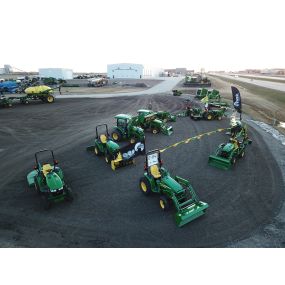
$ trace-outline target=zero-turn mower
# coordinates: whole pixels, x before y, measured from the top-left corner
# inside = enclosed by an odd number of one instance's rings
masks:
[[[144,140],[142,141],[136,142],[125,147],[121,147],[115,142],[111,138],[109,134],[107,124],[96,125],[96,135],[94,145],[87,147],[87,150],[94,152],[96,156],[104,156],[107,163],[111,165],[112,170],[124,166],[134,163],[134,157],[142,153],[144,154],[145,152]],[[99,134],[99,130],[102,126],[105,130]]]
[[[71,189],[67,185],[64,179],[64,175],[62,169],[58,165],[58,161],[54,159],[54,154],[52,150],[41,150],[35,154],[35,160],[36,164],[33,171],[30,172],[27,176],[27,182],[30,187],[34,187],[37,192],[41,195],[44,207],[47,211],[52,205],[52,203],[66,200],[69,201],[73,201],[73,197]]]
[[[207,203],[200,201],[189,181],[178,176],[171,177],[169,173],[162,165],[162,163],[159,150],[148,151],[146,155],[145,169],[144,176],[140,180],[140,188],[143,194],[148,195],[152,193],[160,194],[160,198],[159,203],[162,210],[165,211],[169,209],[171,204],[175,205],[176,211],[175,218],[176,224],[180,227],[205,214],[205,212],[208,207]]]

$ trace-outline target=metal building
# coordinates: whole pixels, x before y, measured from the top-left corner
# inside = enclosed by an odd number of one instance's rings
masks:
[[[52,77],[58,79],[73,79],[73,72],[71,69],[57,68],[40,68],[39,71],[39,77],[43,78],[44,77]]]
[[[107,76],[112,79],[119,78],[125,78],[138,79],[143,77],[143,65],[139,64],[127,63],[121,63],[117,64],[111,64],[107,65]]]

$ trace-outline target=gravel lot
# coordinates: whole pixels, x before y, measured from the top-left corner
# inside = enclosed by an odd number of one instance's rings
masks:
[[[228,137],[222,132],[167,151],[162,154],[166,168],[172,173],[189,179],[200,198],[210,205],[207,214],[180,229],[176,227],[173,216],[174,211],[163,213],[159,208],[157,196],[146,197],[141,194],[138,185],[139,179],[143,173],[144,157],[139,157],[135,166],[129,166],[113,172],[105,162],[84,149],[93,142],[96,125],[103,123],[114,124],[113,116],[119,113],[132,113],[152,102],[153,108],[175,111],[183,108],[183,98],[166,95],[124,97],[109,99],[73,99],[57,100],[54,104],[32,103],[26,106],[18,104],[13,109],[0,109],[0,157],[2,162],[0,168],[0,246],[5,247],[223,247],[230,246],[251,236],[273,222],[280,210],[284,199],[284,185],[280,169],[264,138],[257,129],[250,127],[250,136],[254,143],[248,147],[245,158],[238,161],[234,169],[227,171],[216,169],[207,165],[208,155],[213,153],[219,143],[226,141]],[[44,148],[54,149],[57,157],[75,194],[75,201],[71,204],[65,203],[57,204],[49,211],[44,211],[41,207],[40,200],[35,192],[27,187],[26,175],[34,165],[34,152]],[[188,118],[180,118],[173,125],[174,133],[170,136],[147,134],[147,149],[162,148],[180,140],[215,129],[228,126],[228,120],[219,121],[193,121]]]

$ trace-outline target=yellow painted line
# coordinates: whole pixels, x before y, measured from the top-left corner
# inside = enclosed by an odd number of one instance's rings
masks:
[[[216,133],[221,132],[225,130],[228,130],[228,128],[225,128],[221,129],[222,128],[212,131],[200,134],[193,137],[188,138],[182,141],[178,142],[166,147],[165,148],[160,150],[161,153],[171,148],[177,147],[178,145],[183,144],[187,144],[195,140],[199,140],[204,136],[209,136]]]

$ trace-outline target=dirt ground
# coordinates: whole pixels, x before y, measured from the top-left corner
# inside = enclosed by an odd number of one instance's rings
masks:
[[[207,214],[181,228],[177,228],[174,221],[174,209],[164,214],[159,208],[157,196],[144,197],[139,189],[139,179],[143,174],[144,156],[138,157],[134,166],[125,167],[113,172],[103,160],[86,151],[86,147],[93,142],[96,124],[108,123],[110,128],[114,123],[113,116],[122,112],[135,114],[136,110],[147,107],[151,101],[154,110],[163,109],[175,112],[184,108],[184,98],[166,95],[103,99],[72,99],[58,100],[53,104],[34,102],[29,105],[18,105],[10,109],[0,109],[0,158],[2,162],[0,168],[0,247],[225,247],[244,239],[259,231],[277,215],[284,200],[284,186],[279,168],[262,137],[255,129],[250,128],[250,136],[254,143],[248,147],[245,158],[238,161],[233,170],[223,171],[207,165],[208,156],[214,152],[218,144],[228,140],[227,134],[219,133],[166,151],[162,154],[165,167],[173,174],[189,179],[201,200],[210,204]],[[45,148],[54,149],[57,158],[75,195],[74,202],[57,204],[48,211],[43,210],[38,196],[33,189],[29,189],[26,182],[26,174],[33,169],[35,152]],[[217,121],[193,121],[188,118],[179,118],[173,125],[174,133],[170,136],[147,134],[146,141],[147,150],[162,148],[186,138],[215,129],[228,126],[228,119]]]

